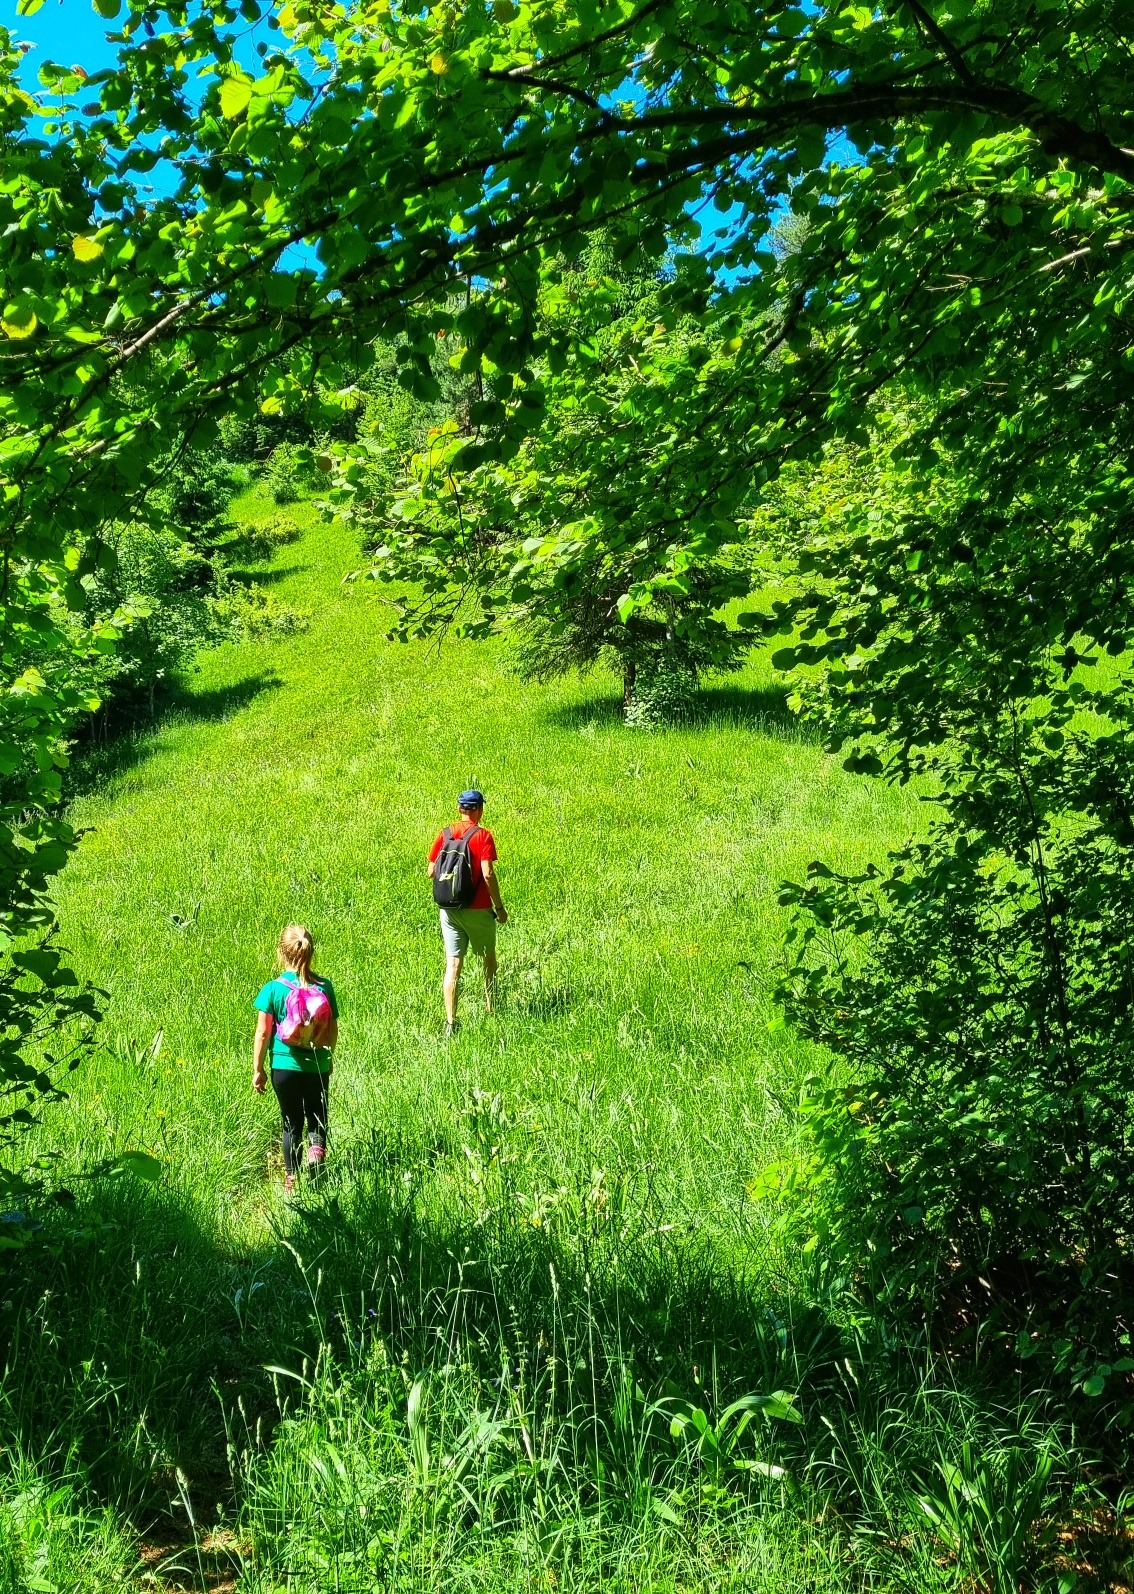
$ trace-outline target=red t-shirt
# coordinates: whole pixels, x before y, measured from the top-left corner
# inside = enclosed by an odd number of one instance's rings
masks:
[[[480,826],[469,842],[468,849],[478,883],[476,893],[469,907],[473,909],[490,909],[492,905],[490,894],[480,866],[486,861],[496,861],[497,854],[492,833]],[[450,827],[452,838],[459,839],[473,828],[471,821],[463,820]],[[437,860],[443,844],[443,833],[439,833],[428,856],[431,863]]]

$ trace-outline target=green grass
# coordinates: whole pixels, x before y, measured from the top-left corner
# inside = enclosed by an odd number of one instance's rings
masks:
[[[296,507],[303,538],[279,551],[269,575],[277,599],[312,614],[305,633],[211,652],[163,722],[88,759],[74,817],[90,830],[58,893],[64,936],[80,972],[112,993],[104,1047],[40,1137],[60,1158],[77,1200],[46,1223],[52,1243],[11,1271],[5,1313],[4,1426],[13,1443],[114,1506],[118,1547],[181,1540],[165,1564],[193,1583],[239,1575],[244,1589],[804,1589],[949,1587],[956,1579],[915,1498],[918,1480],[967,1435],[992,1448],[1019,1437],[1020,1399],[998,1411],[876,1343],[867,1349],[830,1317],[832,1296],[810,1257],[791,1252],[747,1187],[795,1144],[794,1099],[821,1057],[768,1019],[783,924],[775,890],[814,858],[854,868],[919,824],[915,799],[848,776],[793,726],[766,665],[708,688],[699,722],[660,734],[623,728],[611,680],[528,687],[509,674],[501,645],[388,645],[382,595],[341,578],[359,562],[350,538]],[[272,971],[277,931],[290,919],[310,925],[343,1006],[327,1180],[288,1208],[281,1199],[276,1105],[250,1092],[251,997]],[[441,945],[423,866],[430,841],[468,784],[485,789],[510,923],[501,933],[500,1011],[485,1017],[470,968],[459,1038],[441,1039]],[[136,1147],[163,1159],[157,1184],[87,1176],[97,1160]],[[802,1420],[723,1417],[730,1400],[788,1391]],[[84,1588],[80,1561],[52,1586]]]

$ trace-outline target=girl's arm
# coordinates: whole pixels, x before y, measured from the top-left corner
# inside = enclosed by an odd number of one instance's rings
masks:
[[[262,1094],[265,1089],[267,1081],[265,1062],[268,1050],[275,1027],[275,1021],[270,1013],[259,1013],[253,1046],[253,1072],[252,1083],[255,1091]]]

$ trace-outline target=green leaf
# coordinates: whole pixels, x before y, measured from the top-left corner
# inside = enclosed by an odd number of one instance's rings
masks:
[[[45,983],[49,982],[55,974],[60,961],[58,952],[48,949],[33,948],[14,955],[12,961],[19,968],[34,975]]]
[[[278,271],[273,271],[267,275],[264,285],[265,296],[271,307],[279,309],[290,309],[295,306],[298,288],[297,282],[291,274]]]
[[[229,77],[222,84],[220,96],[220,108],[223,116],[231,121],[239,118],[247,109],[252,97],[253,84],[251,79],[245,78]]]
[[[154,1182],[160,1177],[163,1165],[159,1159],[144,1151],[132,1150],[120,1154],[116,1160],[117,1166],[130,1175],[146,1182]]]
[[[28,17],[35,15],[41,8],[45,0],[18,0],[16,11],[16,15]]]
[[[24,340],[33,336],[39,324],[38,317],[29,299],[22,299],[7,305],[4,309],[0,322],[6,335],[13,340]]]
[[[80,235],[75,237],[72,241],[72,251],[77,261],[85,263],[90,263],[100,258],[104,251],[104,246],[93,237]]]

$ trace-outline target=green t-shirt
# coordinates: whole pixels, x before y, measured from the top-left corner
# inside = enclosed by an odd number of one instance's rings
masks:
[[[285,972],[264,985],[254,1000],[254,1006],[258,1011],[268,1014],[275,1020],[276,1028],[272,1036],[270,1060],[272,1069],[325,1073],[330,1071],[332,1056],[331,1048],[312,1049],[291,1047],[279,1039],[278,1026],[285,1015],[288,991],[301,983],[293,973]],[[335,1019],[340,1016],[337,1001],[331,980],[311,974],[308,983],[323,990],[327,996]]]

